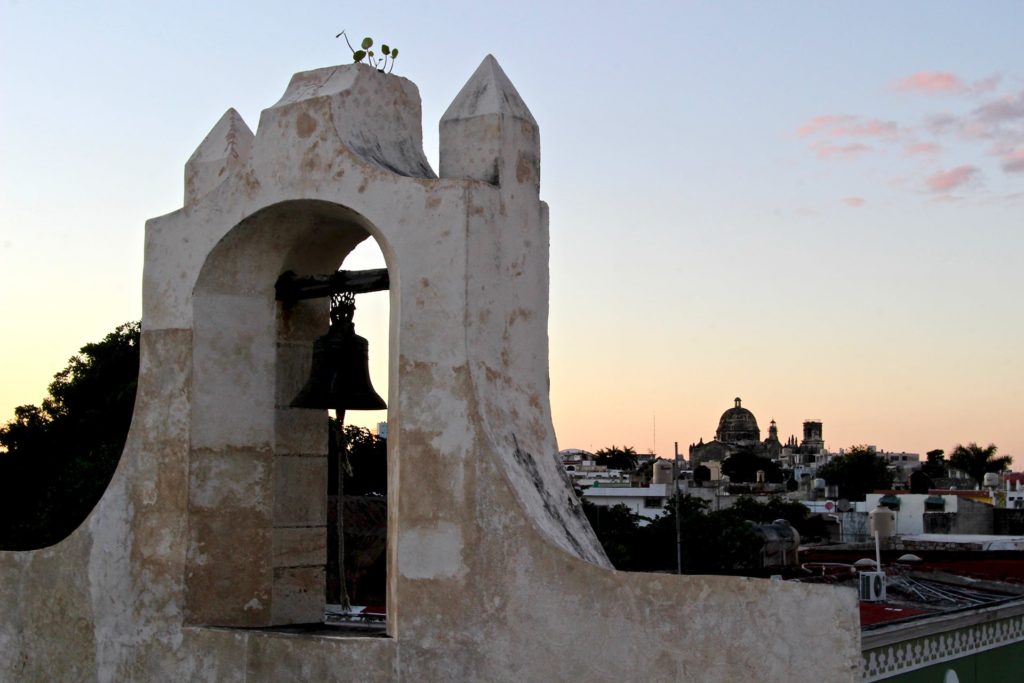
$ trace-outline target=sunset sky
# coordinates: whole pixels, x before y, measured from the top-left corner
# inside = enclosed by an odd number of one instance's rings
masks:
[[[351,61],[338,30],[400,47],[395,73],[417,82],[423,102],[425,152],[436,168],[438,118],[486,53],[494,54],[535,115],[542,137],[542,196],[551,206],[551,392],[559,446],[593,449],[615,444],[671,456],[673,446],[713,437],[718,418],[738,395],[757,417],[764,436],[773,417],[784,439],[811,418],[823,420],[826,445],[833,450],[860,443],[921,453],[975,440],[1024,459],[1024,11],[1022,2],[695,3],[275,2],[79,3],[0,0],[0,420],[12,418],[14,405],[40,402],[52,376],[79,347],[140,314],[143,223],[181,207],[183,164],[222,113],[234,106],[254,130],[261,110],[278,100],[293,72]],[[383,390],[386,295],[361,300],[356,327],[370,338],[378,388]],[[353,267],[374,263],[369,245]]]

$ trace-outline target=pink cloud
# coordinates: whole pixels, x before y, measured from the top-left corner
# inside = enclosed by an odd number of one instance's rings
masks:
[[[929,132],[935,135],[942,135],[956,130],[962,125],[959,118],[949,113],[933,114],[927,118],[925,126]]]
[[[972,141],[984,140],[993,141],[1002,147],[1014,147],[1024,143],[1024,90],[1016,94],[992,99],[977,107],[967,114],[958,116],[947,113],[932,116],[927,119],[925,129],[933,135],[938,136],[956,135],[962,139]]]
[[[900,80],[895,83],[896,89],[906,91],[916,91],[934,93],[962,92],[966,86],[960,78],[949,72],[919,72]]]
[[[899,132],[899,126],[893,121],[885,121],[874,119],[869,119],[860,121],[843,126],[837,126],[832,129],[832,135],[839,137],[846,136],[867,136],[890,137],[897,135]]]
[[[842,145],[838,145],[825,141],[819,141],[810,145],[820,159],[843,158],[856,158],[872,149],[871,147],[863,144],[857,143]]]
[[[977,175],[979,169],[972,165],[962,165],[952,169],[934,174],[926,179],[926,185],[929,191],[937,193],[945,193],[967,184]]]
[[[932,155],[940,152],[942,148],[940,145],[933,143],[916,143],[912,144],[909,144],[904,147],[904,153],[908,156]]]
[[[863,206],[867,202],[863,197],[855,196],[850,196],[852,197],[847,197],[842,200],[846,205],[854,208],[858,208]]]
[[[797,129],[797,134],[805,137],[813,135],[826,135],[830,137],[892,137],[899,134],[899,125],[895,122],[876,119],[867,119],[858,116],[844,115],[820,115],[811,119]]]
[[[950,72],[929,72],[925,71],[913,74],[894,83],[893,87],[899,91],[933,94],[962,94],[966,93],[979,94],[993,90],[1001,80],[999,75],[994,76],[969,83],[965,82],[961,78]]]
[[[1002,163],[1002,168],[1004,172],[1011,173],[1024,173],[1024,146],[1016,149],[1003,152],[1000,156]]]
[[[1001,75],[994,75],[988,78],[976,81],[972,84],[972,91],[979,93],[989,92],[995,89],[1001,81]]]
[[[831,126],[849,121],[855,118],[847,115],[819,115],[811,119],[797,129],[797,135],[806,136],[816,134]]]
[[[986,123],[997,124],[1007,123],[1020,119],[1024,119],[1024,90],[1016,95],[1010,95],[993,100],[975,109],[972,115],[978,120]]]

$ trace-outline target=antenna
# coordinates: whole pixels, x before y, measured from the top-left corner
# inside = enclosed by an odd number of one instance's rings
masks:
[[[651,453],[656,453],[657,446],[656,445],[656,413],[652,411],[652,446],[650,450]]]

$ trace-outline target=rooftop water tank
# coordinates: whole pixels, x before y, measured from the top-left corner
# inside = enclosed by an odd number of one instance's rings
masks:
[[[869,513],[868,518],[869,533],[873,536],[877,532],[880,539],[886,539],[891,538],[895,535],[896,513],[892,510],[886,507],[879,505]]]
[[[672,480],[672,461],[656,460],[653,465],[652,482],[654,484],[671,484]]]

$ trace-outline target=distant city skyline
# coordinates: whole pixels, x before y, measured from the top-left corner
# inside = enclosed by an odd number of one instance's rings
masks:
[[[143,221],[181,207],[182,165],[224,111],[234,106],[253,130],[295,72],[351,60],[337,32],[372,36],[401,48],[394,71],[417,83],[423,99],[424,150],[436,169],[438,119],[485,54],[494,53],[539,123],[542,143],[541,197],[551,205],[551,399],[560,448],[626,445],[663,454],[713,434],[718,418],[738,395],[763,425],[775,418],[783,441],[809,419],[821,419],[830,451],[858,444],[919,453],[973,441],[1024,458],[1024,322],[1019,301],[1024,285],[1024,131],[1024,5],[1015,2],[792,4],[698,4],[522,3],[498,10],[481,2],[344,6],[320,1],[152,7],[123,2],[92,6],[0,1],[0,266],[4,315],[0,346],[0,420],[11,419],[15,405],[40,402],[53,375],[78,348],[140,314]],[[356,327],[370,339],[375,386],[386,388],[387,295],[360,296]],[[346,267],[380,263],[369,244]],[[382,416],[352,414],[348,419],[372,428]]]

